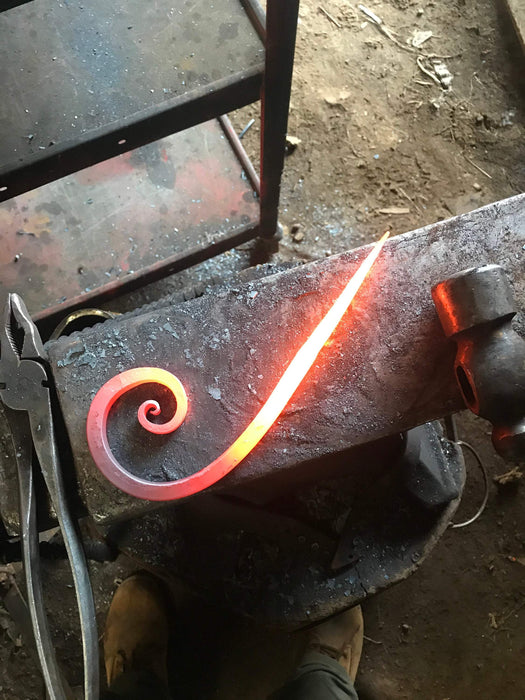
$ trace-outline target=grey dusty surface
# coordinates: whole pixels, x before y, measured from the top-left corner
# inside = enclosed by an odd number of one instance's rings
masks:
[[[423,0],[372,0],[366,5],[383,20],[398,43],[379,32],[353,2],[302,0],[289,133],[302,141],[286,160],[281,219],[287,228],[274,261],[316,260],[375,239],[387,226],[399,234],[525,190],[524,58],[504,6],[491,0]],[[448,530],[422,568],[407,581],[364,604],[366,646],[358,679],[362,699],[391,700],[465,700],[522,699],[525,694],[525,492],[522,482],[506,490],[491,485],[487,510],[479,521],[465,530]],[[303,638],[256,629],[179,595],[171,666],[182,697],[261,700],[290,673]],[[46,566],[51,615],[55,628],[58,652],[73,685],[80,684],[78,632],[70,581],[64,563]],[[200,287],[262,260],[258,246],[246,246],[118,302],[119,308],[132,308],[169,292]],[[2,613],[0,620],[0,699],[42,699],[42,686],[33,664]],[[492,477],[509,469],[493,454],[487,424],[465,413],[460,420],[460,435],[479,449]],[[100,627],[116,580],[137,565],[121,559],[116,563],[92,566]],[[438,54],[454,78],[447,92],[422,70],[415,59],[422,54]],[[471,463],[460,517],[468,517],[481,501],[481,479]],[[232,116],[239,131],[258,113],[255,106]],[[258,140],[258,121],[243,138],[247,149],[255,156]],[[407,40],[421,41],[415,31],[433,33],[415,52],[401,48]],[[196,668],[199,684],[187,682]],[[429,70],[427,56],[418,62]]]

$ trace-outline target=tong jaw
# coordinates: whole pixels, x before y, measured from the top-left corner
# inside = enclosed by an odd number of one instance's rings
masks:
[[[39,359],[45,357],[45,352],[38,331],[31,318],[24,302],[18,294],[10,293],[7,298],[4,313],[4,323],[0,340],[2,358],[4,351],[4,340],[9,343],[12,352],[19,360],[26,359]]]
[[[41,363],[46,356],[41,339],[22,299],[16,294],[9,294],[4,309],[4,320],[0,333],[0,396],[4,404],[11,409],[29,411],[34,403],[44,395],[47,390],[47,375],[45,367]]]

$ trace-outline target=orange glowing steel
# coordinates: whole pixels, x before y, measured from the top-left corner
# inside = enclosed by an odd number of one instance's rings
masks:
[[[261,409],[240,436],[217,458],[197,473],[173,482],[151,482],[135,476],[125,470],[116,460],[110,448],[107,437],[107,419],[112,406],[119,397],[136,386],[153,381],[169,388],[177,400],[177,414],[166,424],[159,425],[149,421],[146,413],[158,414],[160,410],[156,402],[146,401],[139,409],[138,415],[141,425],[151,432],[162,434],[173,431],[184,420],[187,404],[185,392],[179,380],[167,371],[156,368],[140,368],[121,373],[107,382],[99,391],[92,402],[87,419],[87,435],[90,451],[98,467],[111,482],[122,490],[134,496],[148,500],[164,501],[188,497],[214,484],[237,466],[263,438],[282,412],[315,361],[322,348],[327,342],[351,303],[377,258],[388,236],[388,231],[375,245],[326,314],[294,357]]]

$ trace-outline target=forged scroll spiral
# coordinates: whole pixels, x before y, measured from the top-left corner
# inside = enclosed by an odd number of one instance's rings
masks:
[[[167,434],[177,430],[186,416],[188,403],[184,388],[178,378],[164,369],[149,367],[138,368],[125,371],[106,382],[95,396],[89,410],[87,421],[87,438],[90,451],[99,470],[116,486],[126,493],[142,499],[158,501],[174,500],[190,496],[211,486],[237,466],[256,446],[275,422],[315,361],[319,353],[339,323],[376,260],[388,236],[388,231],[374,246],[328,311],[295,355],[259,412],[243,432],[222,454],[201,470],[187,477],[168,482],[152,482],[135,476],[123,468],[112,453],[107,436],[107,420],[112,407],[119,398],[132,389],[146,383],[158,383],[172,392],[177,404],[174,416],[167,423],[159,424],[149,421],[148,414],[159,415],[160,409],[158,402],[151,400],[144,401],[138,409],[138,420],[145,429],[156,434]]]

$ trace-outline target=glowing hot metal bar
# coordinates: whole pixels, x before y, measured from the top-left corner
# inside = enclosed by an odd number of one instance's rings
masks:
[[[190,476],[172,482],[153,482],[139,478],[126,471],[118,462],[111,451],[107,437],[107,418],[112,407],[121,395],[141,384],[155,382],[171,390],[177,402],[176,414],[165,424],[153,424],[147,417],[148,411],[156,415],[161,411],[157,403],[151,400],[143,403],[138,410],[138,419],[143,427],[153,433],[164,434],[174,431],[184,420],[187,408],[186,394],[180,381],[173,374],[158,368],[139,368],[126,371],[109,380],[97,393],[90,407],[87,420],[87,436],[89,448],[97,467],[112,483],[126,493],[142,499],[158,501],[175,500],[193,495],[213,485],[236,467],[257,445],[275,422],[306,375],[322,349],[338,325],[377,258],[388,236],[388,231],[375,245],[326,314],[294,357],[261,409],[245,430],[222,454],[201,470]]]

